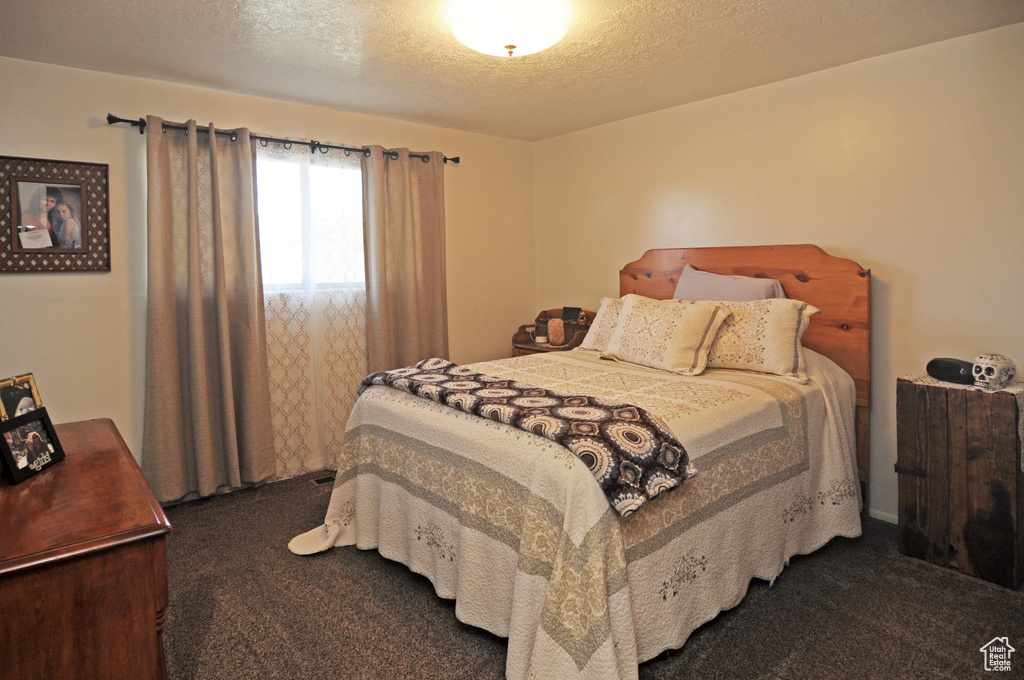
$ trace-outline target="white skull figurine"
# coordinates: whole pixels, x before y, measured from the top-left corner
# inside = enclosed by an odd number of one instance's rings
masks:
[[[1015,375],[1016,367],[1012,360],[1002,354],[987,354],[977,356],[974,361],[973,370],[974,386],[987,391],[996,391],[1008,385]]]

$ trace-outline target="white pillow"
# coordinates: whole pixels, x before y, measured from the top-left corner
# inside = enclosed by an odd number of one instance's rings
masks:
[[[805,384],[808,380],[801,339],[812,315],[819,313],[818,309],[802,301],[778,298],[753,301],[722,301],[715,303],[727,307],[732,313],[731,318],[722,325],[708,353],[708,367],[749,370],[789,377]]]
[[[772,298],[787,298],[780,281],[774,279],[729,275],[721,275],[697,270],[687,263],[680,276],[674,294],[675,298],[689,300],[716,300],[747,301]]]
[[[624,296],[619,318],[605,352],[601,356],[686,375],[698,375],[705,369],[709,349],[720,327],[729,314],[725,307],[713,304],[685,303],[676,300],[660,301],[633,294]]]
[[[597,350],[602,352],[606,350],[617,322],[622,305],[622,298],[602,297],[599,309],[591,326],[579,348]]]

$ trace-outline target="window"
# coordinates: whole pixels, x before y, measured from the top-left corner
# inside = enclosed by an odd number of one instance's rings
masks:
[[[357,397],[356,388],[367,372],[366,331],[362,201],[362,174],[359,155],[347,156],[341,151],[311,154],[307,145],[257,145],[256,178],[272,422],[274,430],[278,477],[283,478],[331,467],[339,454],[348,414]]]
[[[358,159],[341,166],[306,152],[305,157],[273,158],[259,155],[257,161],[257,195],[263,280],[265,288],[269,290],[314,286],[319,287],[342,287],[364,283],[362,208],[362,182]]]

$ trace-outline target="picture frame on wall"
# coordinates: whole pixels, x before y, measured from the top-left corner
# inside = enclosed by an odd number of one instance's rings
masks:
[[[14,220],[18,227],[18,239],[13,245],[16,251],[51,249],[59,249],[65,251],[83,251],[82,229],[81,225],[83,182],[76,183],[31,181],[23,178],[14,178],[12,185],[13,192],[12,203],[16,215]]]
[[[55,272],[110,271],[108,166],[104,164],[0,156],[0,272]]]
[[[4,479],[10,484],[17,484],[64,459],[65,455],[48,414],[45,408],[39,408],[7,420],[0,422],[0,465]]]
[[[33,374],[28,373],[0,381],[0,420],[4,421],[30,411],[38,409],[43,406],[35,381]]]

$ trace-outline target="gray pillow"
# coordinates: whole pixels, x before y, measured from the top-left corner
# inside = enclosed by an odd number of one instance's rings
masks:
[[[735,275],[721,275],[697,270],[687,264],[679,278],[674,297],[680,299],[698,301],[702,300],[745,301],[787,297],[780,282],[774,279],[750,277]]]

